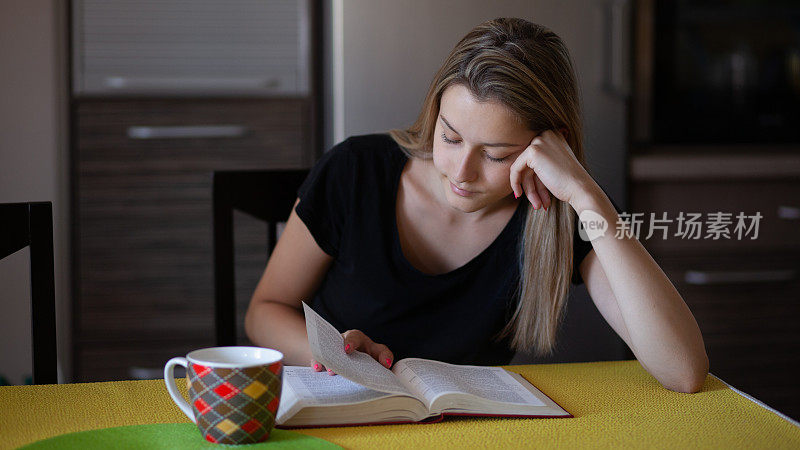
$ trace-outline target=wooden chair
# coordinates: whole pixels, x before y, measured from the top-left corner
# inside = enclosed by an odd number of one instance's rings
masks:
[[[298,170],[219,171],[213,172],[213,230],[214,252],[215,302],[216,346],[236,345],[236,313],[234,255],[233,210],[239,210],[267,223],[267,253],[271,254],[276,244],[277,230],[277,223],[284,222],[288,219],[297,196],[297,190],[305,179],[309,170]]]
[[[33,384],[57,384],[57,349],[55,307],[53,233],[52,202],[34,202],[32,203],[14,203],[0,204],[0,260],[28,246],[30,248],[32,341],[33,351]]]

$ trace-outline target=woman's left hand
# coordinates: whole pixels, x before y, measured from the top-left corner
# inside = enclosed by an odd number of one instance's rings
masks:
[[[535,209],[544,206],[546,210],[551,204],[550,192],[560,200],[572,204],[573,200],[583,194],[583,190],[587,184],[587,179],[592,179],[575,156],[564,137],[567,129],[563,128],[558,133],[552,130],[546,130],[535,137],[524,151],[519,155],[511,166],[510,175],[510,182],[516,198],[524,193]]]

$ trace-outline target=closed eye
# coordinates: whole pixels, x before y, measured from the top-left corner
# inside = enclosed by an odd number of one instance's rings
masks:
[[[441,138],[442,136],[443,141],[449,144],[456,144],[462,142],[459,140],[454,140],[448,139],[445,133],[442,133]]]
[[[497,158],[493,157],[484,151],[483,153],[485,157],[489,160],[493,162],[501,163],[508,159],[508,156],[501,158]],[[454,140],[447,138],[446,134],[442,132],[441,137],[445,143],[453,145],[458,144],[462,141],[460,140]]]
[[[485,157],[491,161],[500,163],[501,162],[505,161],[508,157],[499,158],[495,158],[484,152]]]

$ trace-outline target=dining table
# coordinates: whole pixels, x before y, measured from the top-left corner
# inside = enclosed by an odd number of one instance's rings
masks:
[[[800,423],[709,373],[700,392],[685,393],[667,390],[635,360],[572,363],[500,366],[524,377],[574,416],[566,418],[448,417],[439,423],[306,428],[287,430],[275,428],[267,442],[243,447],[309,448],[529,448],[739,448],[800,449]],[[16,448],[29,445],[33,448],[80,448],[113,446],[123,448],[198,448],[219,445],[206,442],[196,428],[170,398],[163,379],[0,387],[0,448]],[[186,396],[186,383],[178,382],[179,390]]]

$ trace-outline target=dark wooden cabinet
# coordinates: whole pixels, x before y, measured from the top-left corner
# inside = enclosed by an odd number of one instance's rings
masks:
[[[311,100],[299,98],[271,99],[84,99],[74,101],[74,154],[75,233],[74,364],[74,381],[88,381],[133,378],[132,368],[159,369],[169,357],[184,354],[189,350],[214,345],[211,175],[213,170],[227,170],[310,167],[315,151]],[[266,227],[243,215],[236,215],[238,298],[245,305],[265,264]]]
[[[160,377],[165,361],[194,349],[214,345],[214,266],[212,236],[212,171],[220,170],[294,169],[310,167],[322,150],[322,2],[315,0],[234,3],[166,1],[143,5],[126,0],[115,2],[71,2],[69,7],[70,169],[72,233],[72,381],[94,381]],[[240,326],[249,299],[266,264],[267,229],[263,223],[242,213],[234,212],[236,293]],[[239,342],[248,342],[239,329]]]
[[[641,217],[647,225],[653,212],[656,218],[678,219],[680,213],[700,213],[701,239],[686,239],[677,235],[677,222],[668,223],[669,235],[665,240],[660,233],[649,239],[639,238],[676,287],[698,321],[710,361],[710,373],[795,419],[800,419],[800,385],[796,371],[800,365],[800,144],[780,143],[769,135],[742,143],[724,143],[719,141],[736,142],[743,134],[724,113],[710,118],[707,123],[692,120],[674,129],[674,136],[663,136],[668,124],[679,124],[692,114],[677,112],[665,120],[663,103],[670,101],[670,90],[691,80],[706,84],[707,62],[717,61],[709,56],[726,46],[713,26],[730,19],[745,20],[745,15],[690,14],[679,17],[709,32],[691,35],[677,30],[675,16],[655,16],[673,8],[671,1],[639,0],[633,1],[632,92],[629,120],[629,212],[646,214]],[[721,109],[724,101],[708,87],[693,90],[689,99],[696,104]],[[735,231],[740,213],[746,216],[760,215],[758,235],[739,236]],[[676,43],[703,61],[691,74],[677,70],[685,67],[682,54],[668,46]],[[718,218],[729,219],[729,236],[715,239],[707,225]],[[764,123],[761,116],[753,109],[750,120],[754,124]],[[699,12],[704,7],[686,4],[682,10]],[[705,37],[719,44],[714,48],[704,48]],[[774,12],[757,6],[752,7],[766,17]],[[721,68],[720,77],[728,76],[734,68]],[[755,34],[744,33],[736,39],[751,39]],[[708,137],[701,134],[704,127],[709,129]]]
[[[701,213],[702,233],[701,239],[685,239],[676,235],[677,223],[670,223],[667,240],[660,234],[641,241],[677,288],[698,322],[710,361],[710,373],[793,418],[800,418],[800,386],[797,382],[797,370],[800,363],[800,204],[800,173],[787,177],[787,169],[800,163],[800,154],[771,153],[766,147],[759,157],[751,153],[739,154],[734,149],[727,155],[681,155],[679,150],[665,148],[659,153],[633,155],[630,191],[632,212],[645,212],[644,222],[649,223],[650,213],[673,220],[681,213]],[[750,216],[761,215],[756,240],[752,231],[741,238],[732,232],[728,238],[711,239],[707,234],[709,215],[717,212],[730,213],[733,221],[727,228],[733,232],[738,213]]]

